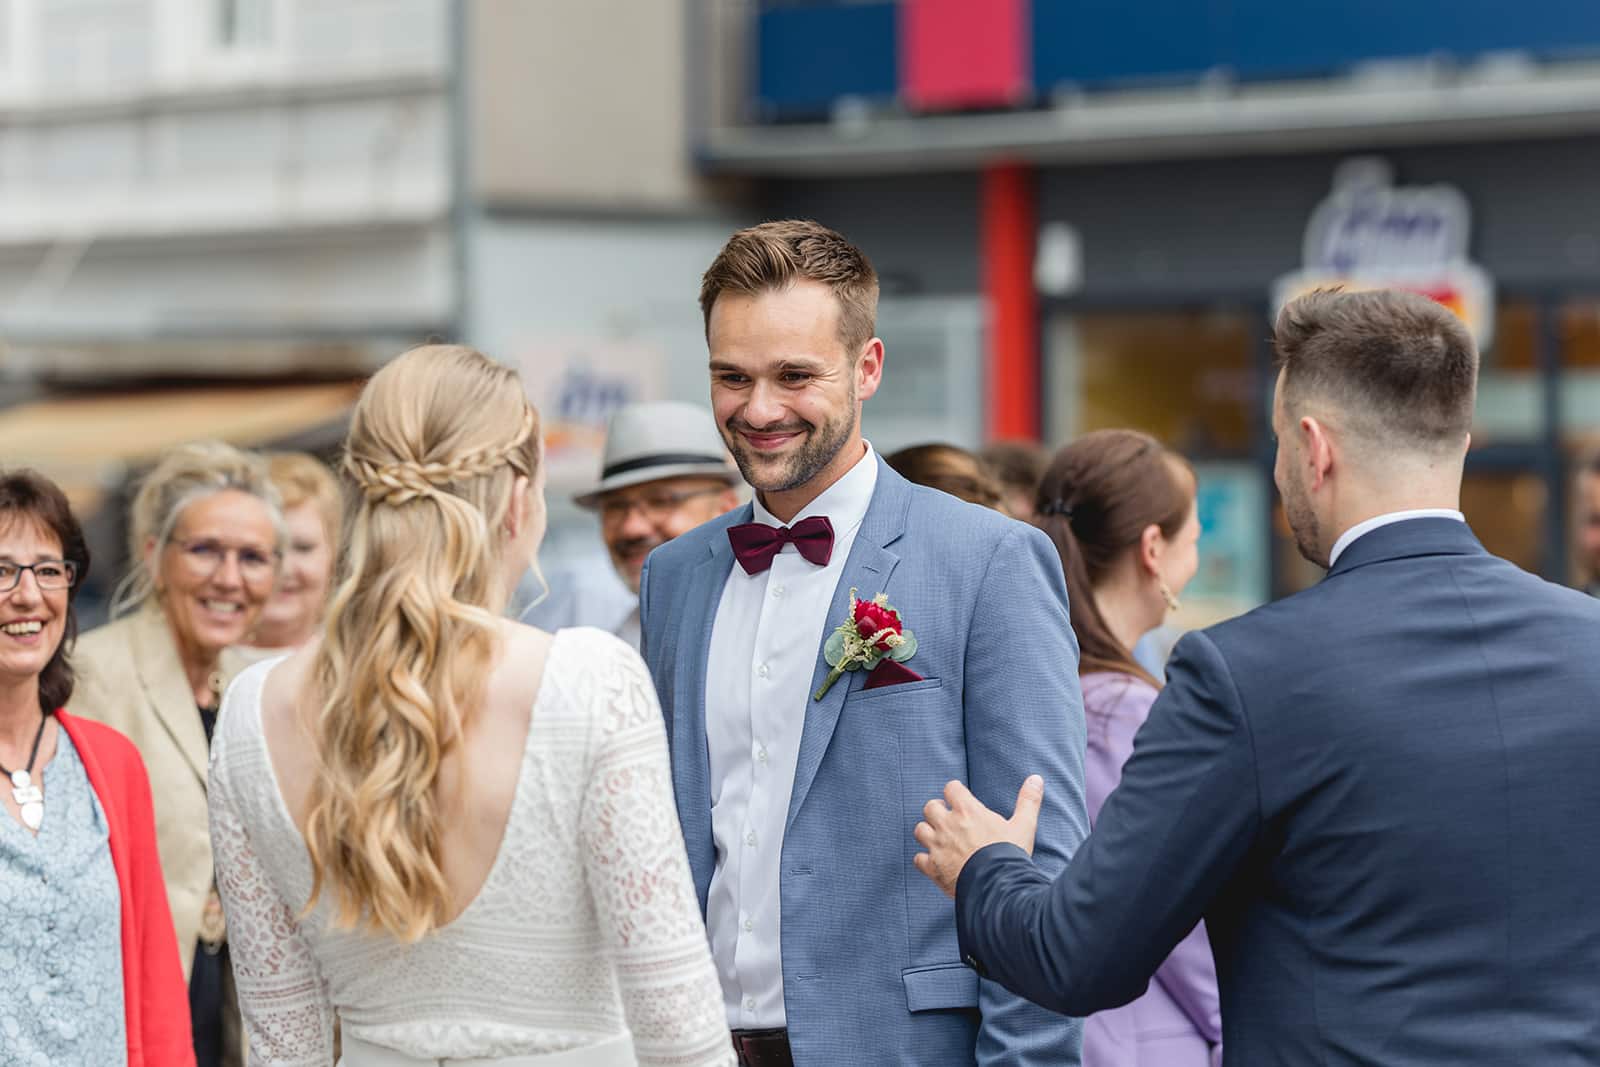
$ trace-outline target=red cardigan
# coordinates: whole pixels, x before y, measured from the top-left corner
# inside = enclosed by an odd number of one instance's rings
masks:
[[[119,885],[128,1067],[194,1067],[194,1057],[187,993],[158,853],[151,790],[145,767],[133,743],[109,726],[75,717],[62,710],[55,715],[77,751],[108,822],[110,850]]]

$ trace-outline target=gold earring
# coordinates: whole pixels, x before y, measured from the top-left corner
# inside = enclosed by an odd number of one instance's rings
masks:
[[[1164,601],[1169,612],[1175,612],[1179,610],[1181,604],[1177,597],[1175,597],[1164,581],[1159,583],[1159,591]]]

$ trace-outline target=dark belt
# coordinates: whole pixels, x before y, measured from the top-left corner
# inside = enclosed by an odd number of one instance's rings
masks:
[[[794,1067],[786,1029],[732,1030],[733,1045],[741,1067]]]

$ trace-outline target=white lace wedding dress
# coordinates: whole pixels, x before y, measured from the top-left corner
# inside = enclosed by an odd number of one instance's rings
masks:
[[[252,1065],[326,1067],[333,1062],[333,1017],[340,1018],[347,1063],[406,1063],[550,1056],[560,1064],[725,1065],[734,1062],[722,1004],[676,819],[663,723],[650,678],[636,653],[608,633],[576,628],[556,634],[533,712],[513,805],[499,852],[480,892],[454,921],[414,944],[329,927],[327,899],[303,920],[298,918],[311,887],[309,855],[278,790],[262,733],[259,702],[263,681],[281,658],[257,664],[240,675],[226,694],[213,747],[210,780],[211,834]]]

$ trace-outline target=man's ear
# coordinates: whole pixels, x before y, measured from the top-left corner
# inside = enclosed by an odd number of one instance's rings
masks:
[[[1305,461],[1308,466],[1307,486],[1315,490],[1321,487],[1336,465],[1338,449],[1326,426],[1312,416],[1303,416],[1298,425],[1305,442]]]
[[[865,400],[874,395],[881,383],[885,354],[884,346],[880,338],[872,337],[862,348],[858,354],[855,370],[857,377],[857,392],[859,400]]]

